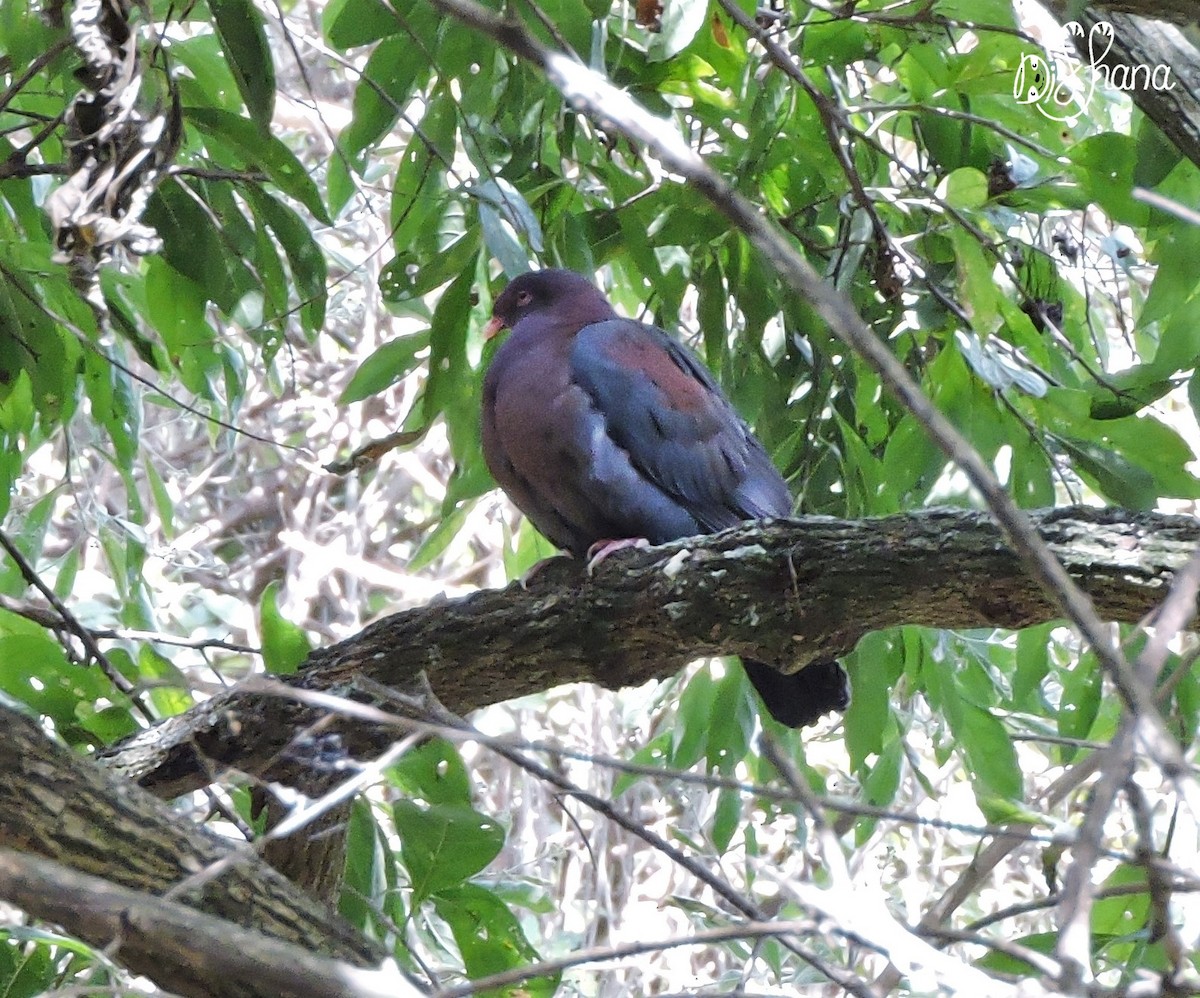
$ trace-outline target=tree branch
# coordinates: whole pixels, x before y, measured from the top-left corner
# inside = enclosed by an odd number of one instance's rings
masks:
[[[1200,14],[1200,5],[1191,0],[1178,0],[1173,6],[1154,2],[1097,4],[1098,10],[1086,10],[1079,18],[1086,30],[1103,21],[1111,24],[1113,29],[1112,48],[1101,62],[1107,66],[1145,67],[1166,66],[1171,70],[1170,90],[1138,85],[1130,91],[1131,99],[1161,130],[1186,158],[1200,166],[1200,52],[1185,31],[1162,19],[1169,18],[1183,23],[1194,22]],[[1046,6],[1060,23],[1075,18],[1079,13],[1076,5],[1066,0],[1048,0]],[[1084,37],[1076,41],[1082,58],[1086,64],[1090,58],[1086,31]]]
[[[0,849],[0,895],[36,917],[68,928],[72,935],[107,948],[127,966],[139,970],[175,993],[213,998],[233,998],[301,996],[305,998],[408,998],[422,993],[393,970],[369,970],[312,954],[310,949],[253,932],[175,902],[114,885],[110,881],[23,853]]]
[[[218,996],[279,994],[272,987],[221,975],[204,976],[205,952],[169,943],[154,945],[152,920],[129,925],[131,935],[109,934],[113,913],[102,899],[82,894],[70,903],[71,881],[36,863],[35,857],[71,867],[77,874],[101,878],[114,890],[150,895],[173,894],[177,903],[226,922],[224,946],[238,950],[248,929],[315,954],[364,966],[380,962],[385,955],[330,909],[319,904],[271,868],[248,848],[239,848],[172,811],[146,793],[45,736],[33,720],[8,707],[0,706],[0,849],[17,850],[20,860],[7,859],[0,873],[0,895],[100,946],[119,938],[132,944],[122,961],[171,991]],[[41,901],[31,886],[35,874],[60,881]],[[94,886],[81,879],[73,882],[83,891]]]
[[[1023,627],[1058,618],[1059,611],[1027,573],[995,523],[983,512],[929,510],[862,522],[816,517],[744,525],[725,532],[613,557],[590,580],[578,563],[562,558],[546,564],[530,583],[437,602],[380,620],[349,640],[313,653],[289,683],[301,691],[333,691],[369,700],[360,679],[414,692],[422,670],[439,699],[456,714],[578,680],[616,688],[670,675],[688,662],[706,655],[747,655],[790,671],[820,659],[846,654],[868,632],[905,623],[946,628]],[[103,753],[101,760],[161,796],[175,796],[206,784],[227,765],[303,787],[311,777],[309,760],[295,745],[297,737],[317,722],[354,757],[377,756],[395,733],[360,721],[336,719],[305,703],[236,687]],[[1200,541],[1200,525],[1192,518],[1079,507],[1031,513],[1037,532],[1106,619],[1135,622],[1152,610]]]

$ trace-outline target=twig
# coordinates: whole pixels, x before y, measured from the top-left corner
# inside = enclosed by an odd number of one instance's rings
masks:
[[[557,958],[476,979],[464,984],[438,989],[432,998],[462,998],[485,991],[498,990],[535,977],[546,976],[574,967],[592,963],[605,962],[687,946],[698,946],[754,938],[783,938],[790,935],[815,935],[820,927],[810,920],[788,920],[776,922],[751,921],[720,928],[701,930],[690,935],[636,943],[588,948]]]
[[[117,628],[87,628],[95,640],[117,640],[140,641],[198,650],[215,649],[250,655],[261,655],[261,649],[216,638],[186,638],[157,631]],[[50,630],[58,630],[71,625],[57,610],[26,603],[0,594],[0,607]]]
[[[1029,947],[1005,940],[988,937],[972,931],[956,930],[943,927],[922,934],[948,942],[957,942],[980,946],[1008,956],[1016,960],[1024,961],[1045,977],[1053,979],[1058,977],[1061,972],[1060,964],[1055,960]]]
[[[92,634],[62,602],[50,587],[44,583],[36,571],[4,531],[0,529],[0,545],[12,560],[27,583],[39,591],[59,615],[64,626],[79,639],[90,659],[95,662],[117,689],[129,696],[131,701],[146,719],[153,722],[156,718],[134,695],[135,685],[120,673],[100,648]]]

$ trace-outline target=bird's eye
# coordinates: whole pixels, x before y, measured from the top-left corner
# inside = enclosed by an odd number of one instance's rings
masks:
[[[529,291],[519,291],[516,297],[517,305],[522,307],[530,304],[533,296]]]

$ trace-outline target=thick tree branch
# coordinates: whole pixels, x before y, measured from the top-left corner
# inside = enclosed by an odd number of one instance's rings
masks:
[[[408,998],[422,993],[395,971],[369,970],[315,955],[307,948],[244,929],[180,904],[119,886],[99,877],[84,874],[60,864],[12,851],[0,850],[0,896],[40,919],[69,928],[71,934],[110,950],[108,954],[176,992],[187,995],[239,998],[261,995],[273,998]]]
[[[1165,17],[1183,23],[1200,18],[1200,5],[1190,0],[1177,0],[1176,4],[1142,3],[1096,4],[1083,14],[1081,20],[1086,32],[1077,42],[1081,59],[1086,63],[1090,60],[1087,31],[1097,23],[1108,22],[1113,28],[1112,48],[1101,62],[1112,75],[1117,67],[1146,67],[1145,73],[1157,66],[1170,68],[1170,89],[1139,85],[1130,90],[1130,97],[1139,108],[1190,161],[1200,165],[1200,51],[1193,42],[1195,34],[1165,22]],[[1067,0],[1048,0],[1046,6],[1061,23],[1077,16],[1077,6]]]
[[[148,895],[170,894],[175,902],[226,922],[226,945],[236,949],[246,928],[322,956],[363,966],[379,963],[384,955],[330,909],[318,904],[251,852],[237,847],[169,809],[150,795],[46,737],[29,717],[0,705],[0,849],[14,850],[27,859],[39,857],[106,881],[111,887]],[[204,976],[205,953],[178,949],[174,943],[157,950],[147,938],[153,927],[139,920],[125,940],[141,939],[120,956],[131,968],[149,976],[165,988],[187,994],[265,996],[280,992],[247,980],[229,978],[229,987],[223,991],[222,976]],[[23,871],[14,869],[11,858],[0,874],[0,895],[20,904],[33,914],[53,919],[70,932],[101,946],[118,938],[105,934],[106,916],[82,895],[73,909],[61,896],[67,885],[29,906],[29,880],[20,888],[17,875],[34,876],[34,863]]]
[[[291,682],[296,688],[354,694],[357,678],[413,691],[422,670],[437,695],[455,714],[577,680],[617,687],[668,675],[704,655],[746,654],[790,671],[821,658],[845,654],[868,632],[905,623],[947,628],[1022,627],[1058,618],[1059,612],[1028,574],[994,522],[982,512],[931,510],[862,522],[816,517],[751,525],[611,558],[589,580],[578,563],[563,559],[546,564],[526,589],[517,584],[383,618],[349,640],[313,653]],[[205,784],[225,765],[301,782],[309,765],[296,737],[318,722],[355,757],[377,755],[395,734],[355,721],[340,721],[298,701],[235,688],[104,753],[103,761],[160,795],[174,796]],[[1200,540],[1200,523],[1191,518],[1071,507],[1030,514],[1039,534],[1107,620],[1136,621],[1152,610]]]
[[[1135,14],[1143,18],[1170,21],[1181,24],[1186,24],[1200,20],[1200,0],[1101,0],[1103,1],[1089,5],[1098,15],[1118,13]],[[1078,6],[1073,9],[1059,0],[1051,0],[1045,5],[1062,21],[1078,15]]]

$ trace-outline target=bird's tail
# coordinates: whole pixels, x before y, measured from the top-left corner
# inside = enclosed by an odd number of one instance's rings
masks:
[[[784,674],[764,663],[743,659],[743,667],[771,716],[786,727],[798,728],[813,724],[829,711],[846,709],[850,701],[850,688],[847,674],[835,660],[814,662],[796,673]]]

